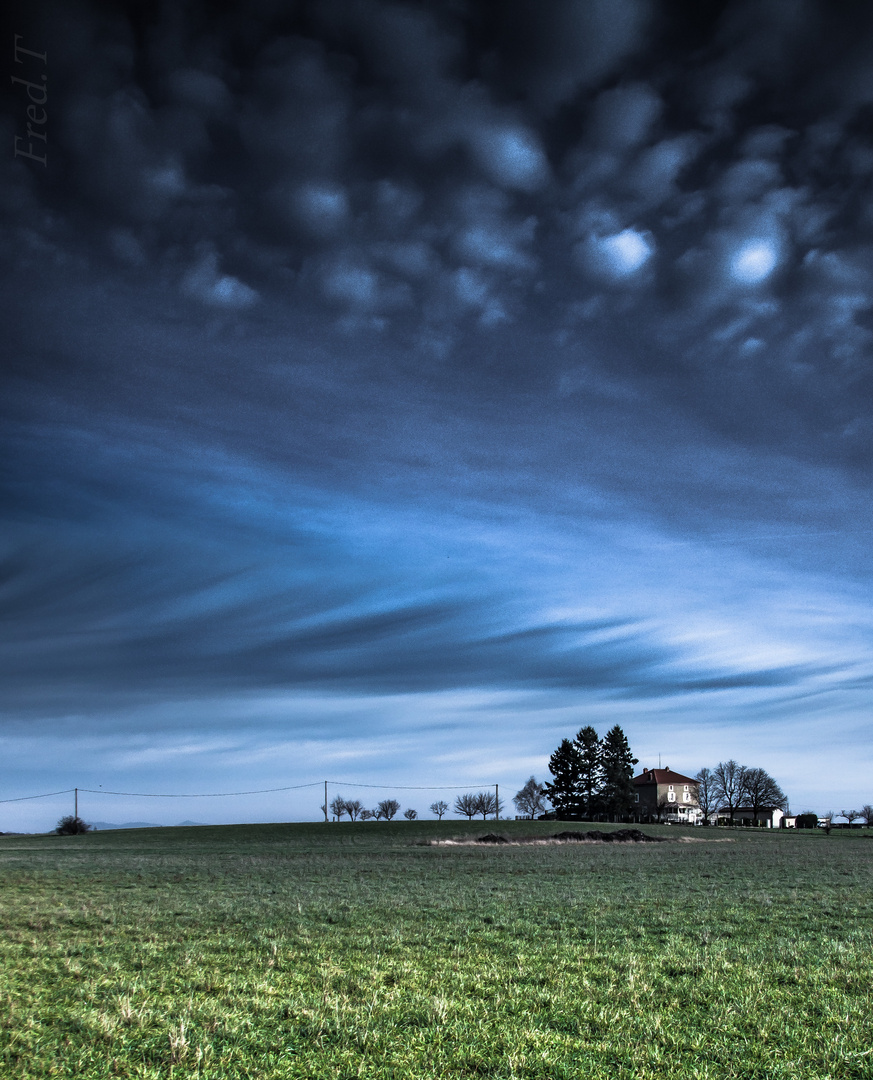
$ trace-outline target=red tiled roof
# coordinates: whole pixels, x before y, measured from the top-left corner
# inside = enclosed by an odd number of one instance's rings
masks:
[[[647,770],[632,779],[635,785],[655,784],[698,783],[694,779],[669,769],[668,767],[663,769],[653,769]]]

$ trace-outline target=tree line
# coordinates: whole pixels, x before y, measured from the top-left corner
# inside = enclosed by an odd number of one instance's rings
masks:
[[[394,819],[400,810],[400,803],[395,799],[381,800],[373,810],[366,809],[359,799],[349,800],[338,794],[329,804],[328,808],[334,819],[338,821],[347,815],[350,821],[385,820],[390,821]],[[481,791],[477,793],[465,793],[456,798],[453,809],[455,813],[470,820],[481,814],[484,821],[490,816],[498,817],[504,806],[496,791]],[[440,821],[449,809],[448,803],[441,799],[431,804],[429,809]],[[403,817],[408,820],[415,820],[418,816],[417,811],[410,808],[403,812]],[[324,805],[320,808],[325,811]]]
[[[632,754],[627,738],[619,725],[615,725],[601,738],[593,726],[582,727],[573,739],[564,739],[549,759],[549,768],[554,780],[543,785],[545,795],[551,803],[557,817],[563,820],[620,820],[632,816],[635,804],[634,767],[639,761]]]
[[[704,816],[704,822],[708,823],[711,814],[720,810],[726,810],[732,825],[736,810],[741,807],[752,810],[754,822],[758,820],[758,814],[766,809],[775,808],[786,810],[788,806],[787,798],[775,779],[764,769],[744,766],[732,759],[720,763],[712,769],[703,768],[696,775],[698,804]]]
[[[400,803],[394,799],[381,800],[373,810],[365,808],[359,799],[349,800],[338,794],[330,803],[328,808],[336,821],[340,821],[345,814],[351,821],[362,820],[393,820],[400,809]],[[403,817],[408,820],[415,820],[418,815],[414,809],[410,808],[404,811]],[[322,813],[326,808],[322,803]]]

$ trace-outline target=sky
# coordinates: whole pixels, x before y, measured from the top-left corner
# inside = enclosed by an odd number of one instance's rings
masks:
[[[417,3],[388,0],[38,2],[3,13],[6,67],[0,185],[2,351],[0,525],[0,797],[9,799],[79,787],[85,820],[286,821],[318,818],[323,787],[213,799],[132,798],[95,792],[221,793],[334,781],[329,792],[372,802],[391,795],[426,817],[432,800],[498,783],[506,803],[531,774],[546,780],[549,754],[582,726],[622,726],[642,767],[662,763],[687,774],[730,758],[773,773],[796,810],[837,811],[873,801],[871,556],[873,435],[873,7],[864,0],[575,0]],[[69,795],[0,805],[0,829],[45,830],[73,808]]]

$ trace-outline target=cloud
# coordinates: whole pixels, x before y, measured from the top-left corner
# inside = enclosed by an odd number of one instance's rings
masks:
[[[730,272],[734,280],[742,284],[757,284],[768,278],[778,264],[779,256],[777,248],[771,241],[764,239],[751,239],[743,244],[733,256],[730,263]]]
[[[615,234],[601,237],[592,236],[578,247],[580,261],[594,274],[608,280],[621,281],[630,278],[641,270],[653,255],[654,245],[651,237],[632,229],[625,229]]]
[[[218,254],[214,250],[207,248],[198,260],[184,276],[181,287],[183,292],[210,306],[232,310],[240,310],[251,306],[258,298],[257,292],[233,276],[220,274]]]
[[[596,143],[606,147],[625,150],[648,140],[650,133],[662,110],[662,104],[657,94],[649,87],[643,84],[621,86],[601,92],[593,105],[591,122],[591,136]]]
[[[337,233],[348,222],[350,210],[347,194],[340,185],[332,183],[310,183],[302,186],[293,196],[294,209],[299,220],[316,236],[329,236]]]
[[[473,133],[471,140],[474,156],[487,175],[498,184],[509,189],[531,192],[543,186],[548,180],[549,172],[547,161],[535,135],[531,131],[518,127],[497,127],[482,127]]]
[[[653,14],[653,6],[645,0],[593,0],[582,5],[569,0],[555,0],[545,8],[534,9],[519,0],[502,5],[498,29],[500,46],[498,53],[501,78],[511,86],[523,85],[541,110],[548,112],[573,99],[584,89],[607,77],[624,60],[642,46]]]

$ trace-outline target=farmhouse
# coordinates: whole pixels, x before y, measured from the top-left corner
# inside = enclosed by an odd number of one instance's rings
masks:
[[[655,820],[694,825],[702,817],[698,802],[698,781],[667,768],[645,769],[632,780],[635,786],[635,806],[637,817],[642,820]]]
[[[776,828],[793,827],[794,819],[790,819],[791,825],[787,825],[785,814],[781,808],[772,806],[760,807],[756,810],[747,806],[734,807],[733,816],[733,824],[737,825]],[[714,816],[716,824],[723,825],[731,824],[730,808],[724,807],[718,810]]]

